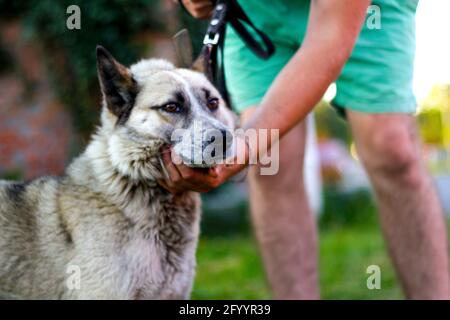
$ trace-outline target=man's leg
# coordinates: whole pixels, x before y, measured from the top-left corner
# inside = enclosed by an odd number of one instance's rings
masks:
[[[348,117],[355,139],[358,152],[372,182],[378,200],[381,224],[392,259],[407,297],[413,299],[449,299],[449,276],[446,228],[441,207],[432,180],[421,159],[419,139],[414,116],[405,114],[366,114],[352,111],[348,111]]]
[[[280,142],[279,172],[272,176],[262,176],[257,165],[249,170],[248,179],[252,219],[257,239],[263,259],[268,279],[276,299],[318,299],[319,293],[317,275],[317,238],[315,221],[308,204],[308,200],[303,182],[303,163],[305,144],[306,126],[302,123],[291,130]],[[243,124],[255,109],[251,108],[242,114],[242,119]]]

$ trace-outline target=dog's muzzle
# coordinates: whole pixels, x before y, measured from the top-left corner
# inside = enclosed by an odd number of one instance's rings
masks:
[[[205,130],[192,129],[186,132],[174,146],[174,150],[181,158],[184,164],[191,167],[197,167],[204,168],[211,167],[224,162],[222,161],[232,155],[234,137],[233,139],[233,133],[228,129],[224,127],[222,128],[211,127]]]

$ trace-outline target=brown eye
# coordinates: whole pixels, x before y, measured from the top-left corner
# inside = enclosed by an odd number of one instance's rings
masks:
[[[177,103],[167,103],[166,105],[162,106],[162,110],[169,113],[180,113],[182,110],[181,106]]]
[[[217,109],[219,106],[219,100],[216,98],[212,98],[208,100],[207,104],[208,108],[212,111],[217,110]]]

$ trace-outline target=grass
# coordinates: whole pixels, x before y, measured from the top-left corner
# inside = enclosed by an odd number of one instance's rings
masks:
[[[320,278],[322,297],[326,299],[399,299],[403,298],[400,288],[395,277],[393,268],[386,252],[381,234],[377,225],[374,224],[367,227],[355,226],[321,230],[320,258],[321,276]],[[366,273],[367,267],[371,265],[376,265],[380,267],[381,273],[381,290],[369,290],[367,287],[367,278],[371,275]]]
[[[403,296],[395,277],[393,269],[384,246],[376,213],[376,209],[371,193],[365,190],[349,193],[343,193],[331,187],[326,187],[324,191],[325,206],[319,222],[320,242],[320,276],[321,296],[325,299],[401,299]],[[228,189],[204,199],[205,211],[202,228],[203,235],[199,243],[197,275],[193,293],[193,299],[270,299],[271,297],[267,284],[256,244],[251,235],[248,218],[248,208],[244,203],[233,210],[229,208],[212,208],[209,204],[226,203],[230,201],[221,201],[217,197],[224,194],[230,196],[232,189]],[[378,265],[381,270],[381,290],[367,290],[367,279],[370,275],[365,272],[370,265]]]
[[[237,236],[230,238],[206,238],[201,240],[198,251],[198,261],[196,281],[194,286],[193,299],[267,299],[270,297],[266,284],[262,267],[255,243],[251,237]]]
[[[321,294],[323,299],[403,299],[402,294],[394,275],[394,270],[388,258],[377,223],[372,223],[367,225],[321,226],[320,231],[320,276]],[[230,237],[215,237],[209,236],[201,239],[198,252],[198,264],[196,281],[194,286],[193,299],[267,299],[271,298],[264,275],[256,245],[252,237],[248,235],[238,235]],[[366,282],[369,275],[365,271],[369,265],[378,265],[381,269],[381,290],[367,290]]]

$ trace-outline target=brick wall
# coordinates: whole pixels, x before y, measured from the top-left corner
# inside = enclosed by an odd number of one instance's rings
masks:
[[[8,72],[0,74],[0,176],[17,176],[28,179],[43,175],[56,175],[62,173],[68,160],[70,142],[73,137],[72,124],[68,113],[52,92],[48,75],[42,61],[42,55],[38,45],[24,39],[19,22],[10,22],[0,25],[0,45],[12,58],[12,65]]]

